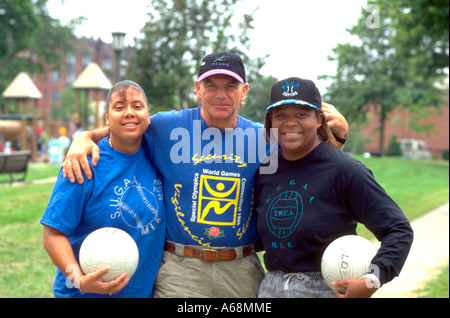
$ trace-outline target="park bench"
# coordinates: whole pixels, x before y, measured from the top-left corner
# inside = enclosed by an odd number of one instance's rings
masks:
[[[10,183],[17,181],[24,181],[27,173],[28,163],[31,157],[31,151],[27,150],[22,151],[18,151],[9,153],[0,153],[0,174],[9,174],[10,178]],[[23,174],[18,178],[15,177],[14,174],[19,174],[19,173]]]

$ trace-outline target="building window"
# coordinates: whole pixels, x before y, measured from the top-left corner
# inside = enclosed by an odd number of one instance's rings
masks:
[[[68,86],[73,83],[76,79],[76,74],[74,70],[67,70],[66,75],[66,85]]]
[[[82,65],[84,69],[88,64],[92,63],[91,62],[91,55],[85,54],[84,53],[82,60]]]
[[[51,93],[51,101],[54,102],[59,102],[60,100],[60,94],[59,90],[52,90]]]
[[[70,53],[67,53],[67,63],[68,65],[72,65],[75,66],[76,64],[76,54],[75,56],[72,52],[68,52]]]
[[[51,82],[57,83],[58,81],[59,83],[60,75],[59,71],[55,70],[51,71]]]
[[[106,56],[103,61],[103,69],[106,70],[112,70],[112,62],[110,58],[106,58]]]

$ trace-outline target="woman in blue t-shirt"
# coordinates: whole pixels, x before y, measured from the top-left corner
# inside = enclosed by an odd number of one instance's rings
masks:
[[[110,91],[107,99],[106,124],[109,128],[110,135],[99,142],[101,160],[95,167],[91,166],[94,177],[90,180],[85,179],[83,184],[71,184],[69,180],[64,178],[61,170],[59,174],[41,222],[44,226],[44,247],[57,268],[53,290],[56,297],[152,297],[154,281],[162,258],[166,221],[163,201],[162,178],[145,154],[141,146],[142,136],[150,124],[147,100],[144,92],[139,85],[131,81],[124,81],[116,84]],[[136,271],[131,279],[122,274],[112,282],[104,282],[101,277],[110,270],[106,267],[85,276],[79,265],[79,249],[86,236],[96,230],[104,227],[114,227],[124,230],[135,240],[139,251],[139,261]]]

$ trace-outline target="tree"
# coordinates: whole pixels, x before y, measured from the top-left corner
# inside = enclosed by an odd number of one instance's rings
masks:
[[[327,92],[327,97],[335,103],[343,106],[342,111],[349,121],[357,121],[365,118],[366,108],[370,104],[375,108],[380,120],[380,136],[379,153],[383,154],[384,140],[384,128],[387,115],[398,107],[405,107],[411,109],[413,114],[420,114],[414,119],[418,120],[423,109],[428,109],[433,105],[440,106],[443,96],[442,90],[438,89],[434,83],[442,78],[436,75],[418,76],[411,65],[413,57],[404,55],[405,48],[397,38],[399,30],[391,11],[386,10],[379,12],[380,24],[374,27],[367,23],[368,15],[364,9],[357,24],[349,30],[349,33],[358,37],[361,45],[340,44],[333,50],[334,56],[329,59],[337,61],[337,72],[335,76],[322,76],[322,78],[331,78],[333,81]],[[421,20],[416,20],[415,24],[420,24]],[[405,0],[401,3],[415,2]]]
[[[52,18],[49,14],[46,6],[47,0],[36,0],[34,5],[37,15],[41,22],[41,27],[35,31],[35,43],[32,49],[38,54],[38,70],[43,71],[42,66],[47,65],[51,65],[54,69],[58,69],[66,63],[66,56],[67,52],[74,52],[76,49],[76,45],[77,39],[73,32],[73,28],[63,26],[59,20]],[[84,20],[83,16],[76,19],[81,24]],[[76,26],[75,22],[72,26]]]
[[[0,52],[1,68],[5,68],[7,65],[17,53],[33,45],[34,41],[33,33],[36,28],[40,26],[40,21],[35,11],[31,1],[16,1],[0,0]]]
[[[240,54],[243,58],[248,71],[253,70],[250,74],[258,74],[257,70],[263,66],[262,58],[255,61],[249,61],[242,52],[249,41],[247,30],[252,28],[251,23],[254,19],[249,15],[245,15],[238,28],[231,30],[234,15],[233,6],[240,0],[222,0],[218,1],[202,0],[153,0],[149,3],[153,10],[149,14],[149,19],[142,31],[145,38],[137,41],[135,58],[131,60],[128,77],[133,79],[140,83],[147,93],[149,102],[153,107],[154,111],[165,109],[177,109],[186,108],[193,105],[193,83],[198,66],[202,58],[207,54],[221,50],[231,51]]]
[[[278,80],[272,76],[264,77],[265,76],[260,76],[252,79],[250,83],[250,89],[248,93],[246,105],[244,108],[239,111],[239,114],[244,117],[253,121],[258,122],[264,123],[266,112],[266,110],[270,103],[271,88],[274,83]]]
[[[19,1],[5,0],[0,0],[0,91],[3,91],[13,78],[21,71],[25,71],[31,73],[42,71],[45,65],[51,65],[56,68],[65,62],[65,53],[74,48],[75,38],[70,28],[62,26],[59,20],[54,19],[49,16],[46,7],[47,0],[23,0]]]
[[[411,70],[411,76],[422,78],[438,78],[448,72],[449,60],[449,0],[378,0],[377,4],[383,12],[387,12],[396,31],[392,41],[398,49],[397,54],[402,57],[408,59]]]

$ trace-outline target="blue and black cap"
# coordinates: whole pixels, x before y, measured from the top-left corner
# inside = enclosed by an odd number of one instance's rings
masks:
[[[296,104],[310,107],[316,109],[322,109],[322,101],[320,92],[313,81],[296,77],[290,77],[276,82],[272,87],[271,93],[270,106],[266,109],[268,110],[272,108],[286,104]]]

